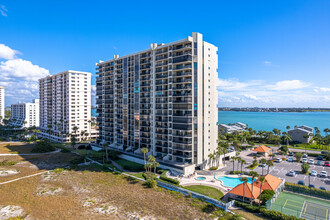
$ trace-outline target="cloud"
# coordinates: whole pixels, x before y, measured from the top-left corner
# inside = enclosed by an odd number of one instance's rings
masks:
[[[325,94],[319,95],[321,91],[325,92],[330,91],[330,88],[320,88],[313,86],[309,83],[299,80],[287,80],[270,83],[271,82],[260,81],[256,80],[252,81],[240,81],[236,79],[219,79],[218,88],[218,102],[220,107],[297,107],[326,107],[330,106],[330,97]]]
[[[17,81],[18,80],[35,81],[48,75],[49,75],[49,71],[44,68],[40,67],[37,65],[33,65],[30,61],[19,59],[15,59],[11,60],[3,61],[0,64],[0,78],[9,81],[13,80]]]
[[[49,75],[49,71],[46,69],[34,64],[30,61],[21,59],[15,56],[21,53],[3,44],[0,44],[0,58],[5,60],[0,62],[0,86],[5,87],[6,102],[6,106],[19,101],[22,102],[26,102],[38,97],[39,84],[38,81],[39,79]]]
[[[264,61],[263,63],[268,66],[269,66],[273,63],[270,61]]]
[[[278,90],[276,91],[285,90],[293,90],[305,88],[309,86],[310,86],[310,84],[302,81],[300,80],[286,80],[284,81],[280,81],[276,83],[273,85],[268,85],[267,88],[271,90]]]
[[[7,13],[8,11],[4,5],[0,5],[0,14],[3,16],[7,17]]]
[[[12,59],[16,58],[16,54],[22,54],[18,51],[14,50],[7,46],[3,44],[0,44],[0,59]]]
[[[324,92],[330,92],[330,88],[323,87],[318,89],[321,91]]]

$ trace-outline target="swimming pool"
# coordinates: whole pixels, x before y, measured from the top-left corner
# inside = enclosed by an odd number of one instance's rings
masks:
[[[229,187],[235,187],[240,184],[244,182],[240,181],[240,178],[235,178],[223,176],[221,177],[217,177],[218,180],[222,181],[224,186]],[[248,178],[248,183],[252,183],[252,178]]]
[[[205,177],[197,177],[196,180],[200,180],[198,181],[204,180],[207,178]]]

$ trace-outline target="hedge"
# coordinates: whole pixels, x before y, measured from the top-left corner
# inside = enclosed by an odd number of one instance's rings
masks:
[[[242,174],[242,172],[240,171],[230,171],[230,174],[234,174],[239,175],[237,174]],[[249,175],[249,172],[243,171],[244,176],[245,175]]]
[[[272,210],[268,210],[263,206],[262,205],[259,209],[259,206],[251,206],[250,204],[237,201],[235,201],[235,205],[238,207],[240,207],[250,212],[255,213],[260,213],[265,217],[276,220],[299,220],[302,218],[298,218],[294,216],[287,215],[281,212]]]
[[[322,154],[319,153],[307,153],[308,156],[313,157],[317,157]]]
[[[268,210],[264,208],[261,208],[260,211],[261,214],[266,217],[271,219],[278,220],[299,220],[303,218],[298,218],[294,216],[284,214],[284,213],[277,211],[272,210]]]
[[[160,175],[160,179],[173,184],[178,185],[179,185],[180,182],[177,180],[170,178],[169,178],[165,176]]]
[[[315,196],[325,199],[330,200],[330,191],[323,190],[315,188],[309,188],[308,186],[304,186],[296,184],[285,182],[285,189],[289,191],[300,193],[308,195]]]

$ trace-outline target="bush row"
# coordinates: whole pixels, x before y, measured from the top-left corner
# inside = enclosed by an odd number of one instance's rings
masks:
[[[230,174],[236,174],[237,175],[242,173],[241,171],[230,171]],[[243,175],[249,175],[249,172],[244,171],[243,170]]]
[[[330,200],[330,191],[323,190],[315,188],[309,188],[308,186],[304,186],[296,184],[285,182],[285,189],[294,192],[296,192],[309,195],[313,195],[318,197]]]
[[[177,180],[170,178],[169,178],[165,176],[160,175],[160,179],[170,183],[172,184],[179,185],[180,182]]]
[[[255,213],[260,213],[265,217],[270,219],[279,220],[299,220],[301,219],[294,216],[288,215],[287,215],[281,212],[272,210],[268,210],[263,206],[262,205],[259,209],[259,206],[252,206],[249,204],[237,201],[235,201],[235,205],[244,209],[250,212]]]

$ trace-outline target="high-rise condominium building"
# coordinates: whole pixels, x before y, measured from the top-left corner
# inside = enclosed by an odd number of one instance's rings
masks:
[[[0,85],[0,122],[1,122],[3,118],[4,120],[5,114],[5,108],[4,104],[5,106],[4,98],[4,94],[5,90],[3,86],[2,88]]]
[[[218,79],[217,69],[218,65],[217,47],[204,41],[202,34],[193,32],[192,36],[181,40],[166,44],[151,44],[150,49],[120,57],[116,54],[112,60],[101,61],[97,64],[98,76],[96,81],[97,91],[97,111],[99,115],[97,119],[99,123],[99,137],[97,141],[100,145],[107,143],[112,147],[123,151],[129,155],[141,155],[140,148],[148,148],[150,153],[155,156],[161,164],[167,164],[182,170],[198,168],[202,169],[209,166],[208,155],[214,152],[217,147],[218,130],[216,125],[218,116],[217,111],[218,96],[216,87]]]
[[[22,127],[26,127],[26,128],[34,126],[37,127],[39,126],[39,99],[34,99],[32,103],[22,103],[12,104],[11,107],[11,114],[10,123],[13,125]]]
[[[76,141],[89,137],[83,133],[90,133],[91,107],[91,74],[92,73],[68,70],[54,75],[43,78],[39,80],[40,113],[40,123],[41,137],[49,138],[55,141],[62,142],[66,142],[70,141],[70,134],[76,137]]]

